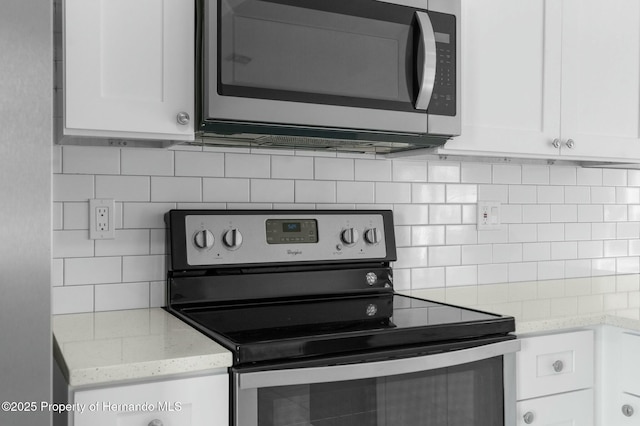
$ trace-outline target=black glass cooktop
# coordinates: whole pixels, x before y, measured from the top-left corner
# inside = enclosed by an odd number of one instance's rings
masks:
[[[234,352],[236,364],[264,361],[284,360],[413,345],[425,345],[506,334],[514,331],[515,325],[513,318],[415,298],[392,293],[382,294],[313,298],[309,299],[184,308],[176,313],[181,317]]]

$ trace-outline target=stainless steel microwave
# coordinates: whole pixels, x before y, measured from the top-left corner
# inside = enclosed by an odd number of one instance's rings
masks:
[[[256,146],[324,148],[357,151],[393,152],[398,150],[438,145],[460,133],[460,0],[205,0],[202,4],[201,91],[201,130],[216,137],[225,136],[235,143],[249,141]]]

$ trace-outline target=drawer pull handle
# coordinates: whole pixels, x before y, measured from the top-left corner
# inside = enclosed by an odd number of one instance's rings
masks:
[[[154,419],[147,425],[150,426],[163,426],[163,422],[162,421],[158,419]]]
[[[528,424],[532,424],[534,420],[535,417],[533,413],[532,412],[528,412],[524,414],[523,418],[525,423]]]
[[[553,368],[556,373],[557,371],[557,373],[562,371],[564,367],[563,362],[560,360],[556,360],[552,365]]]
[[[626,417],[630,417],[634,415],[634,410],[632,406],[626,404],[622,406],[622,412]]]

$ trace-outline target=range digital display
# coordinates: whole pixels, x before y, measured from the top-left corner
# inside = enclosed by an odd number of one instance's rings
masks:
[[[266,240],[268,244],[293,244],[318,243],[318,228],[316,219],[268,219],[266,222]]]

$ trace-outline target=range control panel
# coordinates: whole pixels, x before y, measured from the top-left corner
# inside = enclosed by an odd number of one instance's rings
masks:
[[[277,213],[211,214],[195,211],[184,215],[185,238],[187,265],[193,266],[251,264],[259,263],[304,262],[347,260],[383,260],[388,256],[386,242],[389,232],[393,233],[393,225],[386,229],[383,213],[368,212],[364,213],[350,212],[345,214],[318,212]]]

